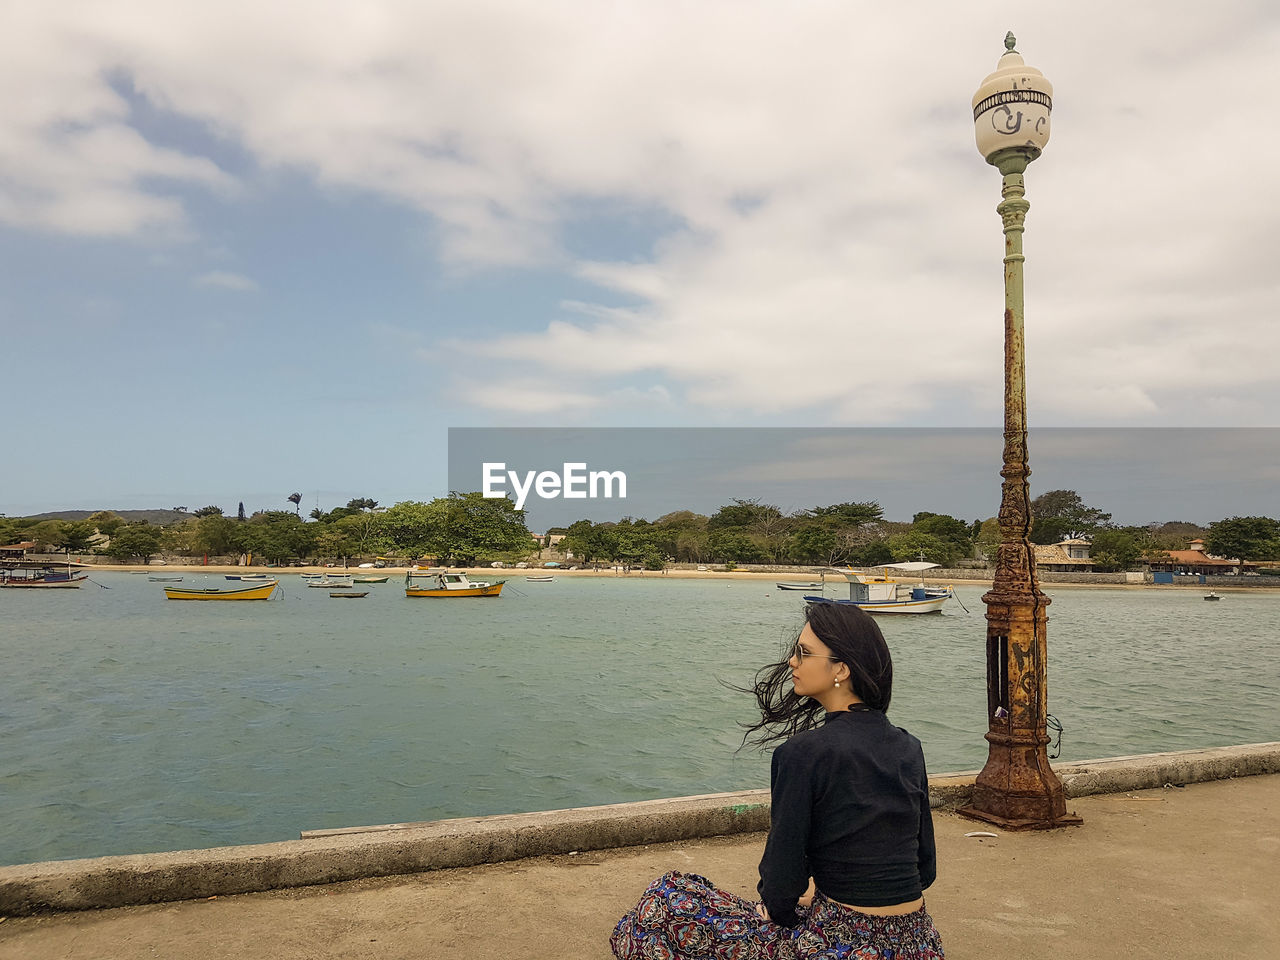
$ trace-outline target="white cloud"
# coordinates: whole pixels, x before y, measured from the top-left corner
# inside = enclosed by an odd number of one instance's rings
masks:
[[[259,284],[251,278],[237,273],[226,271],[211,271],[196,278],[194,282],[197,286],[210,287],[243,292],[251,292],[259,290]]]
[[[328,6],[234,0],[207,6],[142,1],[109,5],[25,4],[8,32],[0,69],[0,220],[12,225],[81,234],[134,234],[181,228],[187,219],[175,184],[225,191],[235,183],[209,159],[143,140],[109,78],[123,76],[155,106],[196,121],[246,151],[264,170],[301,170],[319,183],[422,211],[442,225],[442,257],[458,266],[540,265],[599,284],[601,304],[566,304],[563,317],[537,330],[446,348],[459,396],[486,409],[554,413],[597,408],[625,382],[651,382],[697,416],[820,416],[836,422],[991,421],[1000,410],[1001,312],[998,177],[973,150],[968,99],[1000,54],[1009,7],[989,1],[935,9],[922,21],[913,5],[731,2],[385,2]],[[1083,3],[1017,10],[1019,49],[1056,84],[1053,143],[1028,173],[1027,334],[1033,411],[1060,422],[1140,421],[1270,410],[1248,398],[1276,391],[1277,291],[1270,251],[1280,209],[1274,166],[1275,63],[1280,13],[1249,3]],[[675,224],[644,262],[572,261],[559,244],[567,211],[596,202],[665,212]],[[237,274],[209,273],[200,281],[245,290]],[[1183,386],[1193,375],[1205,403],[1188,404]]]

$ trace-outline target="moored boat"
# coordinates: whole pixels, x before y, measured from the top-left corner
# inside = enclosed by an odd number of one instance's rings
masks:
[[[528,582],[553,582],[555,578],[552,576],[528,576],[524,579]]]
[[[362,598],[368,595],[369,591],[331,591],[328,595],[332,598]]]
[[[777,589],[787,591],[809,590],[815,588],[823,588],[824,582],[777,582],[775,585]]]
[[[193,586],[165,586],[164,591],[167,599],[174,600],[270,600],[279,587],[279,580],[269,580],[262,582],[255,582],[238,586],[199,587]]]
[[[818,596],[805,596],[806,601],[821,603],[850,604],[872,614],[920,614],[941,612],[942,607],[954,594],[950,587],[927,587],[922,578],[919,584],[905,583],[887,576],[863,575],[850,570],[836,570],[845,577],[849,585],[849,599],[837,599]],[[901,563],[884,565],[886,572],[891,569],[906,572],[919,572],[939,566],[922,560]]]
[[[366,575],[364,576],[356,576],[353,581],[354,583],[365,584],[376,584],[388,582],[389,576]]]
[[[465,573],[442,570],[411,570],[405,576],[405,593],[407,597],[453,598],[472,597],[499,597],[506,581],[470,581]],[[424,580],[421,584],[413,583],[415,579]]]
[[[43,589],[78,589],[81,581],[87,579],[87,565],[63,562],[22,558],[7,558],[0,562],[0,588]]]
[[[334,589],[352,588],[354,579],[349,575],[322,575],[318,577],[309,577],[304,580],[306,587]]]

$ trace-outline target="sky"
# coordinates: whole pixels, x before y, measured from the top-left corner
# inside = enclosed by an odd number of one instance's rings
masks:
[[[1001,424],[1003,306],[998,174],[975,150],[970,99],[1016,33],[1019,52],[1055,86],[1051,143],[1027,172],[1026,327],[1028,420],[1034,427],[1153,428],[1275,427],[1280,406],[1280,274],[1274,263],[1280,216],[1279,133],[1280,6],[1246,0],[1059,4],[567,0],[438,2],[9,2],[0,39],[0,348],[10,409],[0,428],[0,511],[12,517],[57,509],[189,507],[287,509],[290,492],[325,510],[362,496],[387,504],[446,494],[450,427],[984,428]],[[946,453],[923,450],[919,468],[946,477]],[[875,500],[881,492],[852,484],[832,500]],[[723,500],[759,494],[727,484]]]

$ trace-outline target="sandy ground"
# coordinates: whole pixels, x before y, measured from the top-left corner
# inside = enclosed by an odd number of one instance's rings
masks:
[[[1069,806],[1084,818],[1083,826],[1039,833],[999,833],[995,839],[965,835],[988,827],[949,813],[935,814],[940,878],[925,895],[951,960],[1088,960],[1105,957],[1215,960],[1280,957],[1280,911],[1275,910],[1275,890],[1280,887],[1280,774],[1073,800]],[[651,878],[671,869],[700,873],[741,896],[752,897],[763,835],[747,835],[552,857],[319,887],[82,913],[11,919],[0,924],[0,960],[141,960],[145,958],[314,960],[318,958],[419,958],[423,960],[608,960],[608,937],[618,917],[634,904]]]

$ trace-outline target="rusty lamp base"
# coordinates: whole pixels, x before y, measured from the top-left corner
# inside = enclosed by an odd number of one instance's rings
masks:
[[[1023,755],[1019,750],[1011,753],[1025,762],[1010,766],[1010,756],[996,745],[987,767],[976,779],[970,803],[957,811],[960,815],[1000,826],[1008,830],[1042,830],[1083,824],[1082,818],[1066,810],[1066,799],[1061,781],[1049,765],[1041,744],[1027,744],[1032,748]]]
[[[1010,831],[1056,829],[1062,827],[1083,825],[1083,818],[1073,813],[1065,812],[1057,816],[1031,819],[1012,819],[970,806],[958,809],[957,813],[963,816],[995,825]]]

